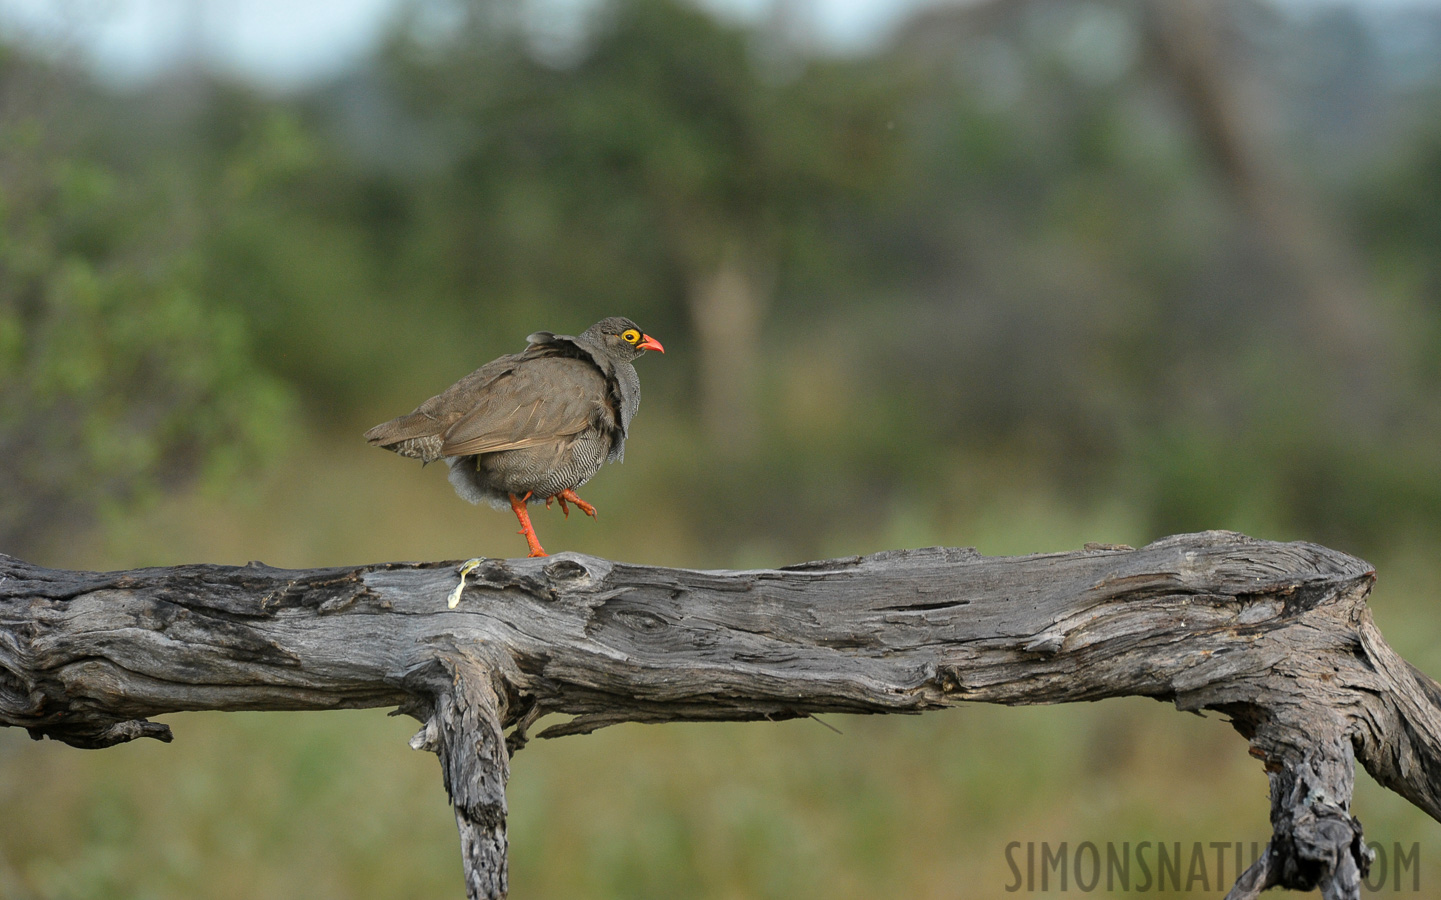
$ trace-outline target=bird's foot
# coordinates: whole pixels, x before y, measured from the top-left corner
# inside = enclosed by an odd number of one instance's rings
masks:
[[[594,506],[583,500],[577,495],[573,489],[567,489],[556,495],[564,510],[566,501],[573,503],[583,512],[592,518],[596,517],[596,510]]]
[[[565,498],[559,495],[553,495],[545,499],[545,504],[548,511],[551,507],[553,501],[558,501],[564,515],[568,520],[569,511],[569,507]]]
[[[460,579],[458,586],[453,589],[448,598],[447,607],[453,609],[457,607],[466,586],[466,577],[477,568],[488,560],[483,557],[469,559],[458,568]]]
[[[525,504],[531,495],[528,491],[524,497],[518,497],[513,494],[509,495],[511,507],[522,527],[518,533],[525,537],[529,549],[528,558],[543,557],[547,556],[539,542],[530,520]]]

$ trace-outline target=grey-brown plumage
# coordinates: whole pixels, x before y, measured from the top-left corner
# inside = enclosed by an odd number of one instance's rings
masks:
[[[564,509],[567,500],[594,516],[594,508],[574,495],[574,490],[594,476],[604,462],[622,460],[628,428],[640,402],[639,379],[631,362],[650,348],[664,353],[662,346],[627,318],[605,318],[577,336],[538,332],[529,336],[526,350],[498,358],[470,374],[408,414],[373,427],[364,436],[369,443],[427,463],[444,458],[450,469],[449,479],[459,495],[472,503],[487,502],[501,509],[508,504],[520,520],[532,556],[543,555],[525,509],[525,503],[559,499]]]

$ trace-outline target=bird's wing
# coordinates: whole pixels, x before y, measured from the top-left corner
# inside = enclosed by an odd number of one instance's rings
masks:
[[[591,362],[557,355],[527,358],[494,379],[472,398],[472,408],[443,432],[442,456],[459,456],[530,447],[577,434],[614,415],[608,404],[609,394],[604,376]]]
[[[434,438],[438,447],[441,435],[452,425],[472,411],[475,397],[483,395],[490,384],[514,368],[521,360],[521,354],[513,354],[496,359],[461,379],[440,394],[430,398],[412,412],[380,424],[367,431],[363,437],[369,444],[392,448],[401,442]]]
[[[406,441],[418,440],[435,436],[436,421],[431,417],[415,412],[377,425],[365,432],[364,439],[371,445],[393,448]],[[429,458],[435,454],[424,454]]]

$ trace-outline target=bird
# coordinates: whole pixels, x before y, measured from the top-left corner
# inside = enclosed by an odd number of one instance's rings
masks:
[[[528,336],[525,350],[499,357],[466,376],[413,411],[370,428],[363,437],[368,443],[426,463],[443,459],[449,467],[449,480],[458,495],[473,504],[486,502],[498,509],[509,507],[519,521],[531,557],[546,557],[527,512],[528,503],[558,501],[568,519],[569,503],[595,518],[595,508],[575,494],[607,462],[623,461],[625,441],[640,401],[640,385],[633,361],[650,349],[664,354],[663,346],[626,317],[606,317],[576,336],[540,331]]]

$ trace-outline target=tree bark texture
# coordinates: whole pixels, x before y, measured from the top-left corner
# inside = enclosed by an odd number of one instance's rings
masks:
[[[1321,890],[1326,898],[1356,898],[1369,861],[1360,824],[1349,812],[1356,759],[1381,783],[1441,820],[1441,688],[1387,646],[1365,606],[1375,571],[1362,560],[1313,544],[1264,542],[1226,531],[1169,537],[1141,549],[1091,545],[1083,551],[1006,558],[947,548],[890,552],[768,570],[696,571],[633,565],[568,553],[543,559],[487,560],[473,571],[455,609],[446,606],[458,578],[455,563],[398,563],[310,570],[198,565],[104,573],[54,571],[0,556],[0,722],[79,747],[99,748],[146,736],[170,741],[170,729],[149,717],[185,710],[305,710],[394,706],[425,723],[411,746],[437,752],[460,830],[469,897],[505,897],[507,763],[540,715],[569,714],[542,737],[582,733],[620,722],[782,719],[821,713],[914,713],[970,701],[1036,705],[1138,695],[1225,714],[1268,770],[1274,839],[1229,895],[1252,898],[1269,886]]]

